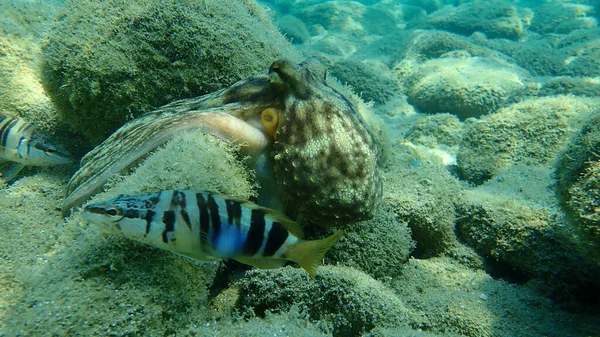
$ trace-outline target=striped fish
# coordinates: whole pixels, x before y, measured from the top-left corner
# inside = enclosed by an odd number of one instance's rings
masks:
[[[114,199],[103,202],[89,204],[84,207],[82,214],[88,222],[107,226],[121,232],[126,237],[197,260],[212,261],[222,258],[228,258],[260,268],[268,269],[280,267],[287,261],[292,261],[298,264],[311,275],[315,275],[326,251],[334,245],[343,233],[338,232],[329,237],[319,240],[303,240],[299,225],[276,211],[230,197],[206,192],[187,190],[167,190],[148,194],[131,196],[121,195]]]
[[[0,159],[7,160],[13,162],[12,166],[7,171],[2,173],[2,179],[6,181],[14,179],[24,166],[50,166],[71,163],[70,154],[60,150],[53,144],[38,132],[36,127],[18,118],[10,117],[0,114]]]

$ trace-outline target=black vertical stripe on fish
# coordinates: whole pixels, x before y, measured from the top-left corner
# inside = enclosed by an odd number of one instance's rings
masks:
[[[183,208],[185,208],[186,202],[185,195],[182,191],[176,190],[173,193],[171,201],[171,209],[172,209],[177,206],[179,206]]]
[[[165,229],[162,234],[162,238],[164,243],[168,243],[168,238],[167,233],[170,232],[174,231],[175,218],[175,214],[173,210],[169,210],[164,212],[162,220],[165,225]]]
[[[225,200],[226,206],[227,206],[228,224],[232,225],[236,224],[235,225],[239,228],[241,224],[241,212],[242,214],[241,206],[240,202],[233,200]]]
[[[214,240],[219,237],[219,233],[221,229],[221,223],[218,204],[217,205],[216,201],[211,193],[208,196],[208,207],[210,211],[210,216],[212,228],[212,240]]]
[[[0,126],[8,117],[3,115],[0,115]]]
[[[146,213],[145,217],[146,223],[146,233],[147,235],[150,231],[151,227],[151,223],[155,214],[155,212],[151,210],[147,210]]]
[[[8,117],[4,116],[3,116],[0,122],[0,139],[2,139],[2,135],[3,135],[8,125],[11,120]],[[5,146],[5,144],[4,143],[0,143],[0,146]]]
[[[19,140],[16,147],[17,150],[21,148],[22,145],[24,140],[26,140],[26,137],[22,135]],[[29,145],[27,143],[26,150],[26,155],[29,155],[30,149]],[[20,151],[17,151],[18,154],[20,158],[23,158]]]
[[[250,227],[248,231],[246,241],[243,250],[244,254],[248,255],[252,255],[256,254],[262,245],[265,227],[265,216],[264,212],[258,209],[252,209]]]
[[[204,244],[204,243],[208,243],[209,223],[209,218],[208,209],[202,193],[196,193],[197,204],[199,212],[200,234],[200,242]]]
[[[178,205],[180,208],[180,214],[183,220],[189,229],[191,229],[191,221],[188,213],[186,209],[187,202],[185,193],[182,191],[174,191],[174,192],[171,204],[171,209],[174,210]]]
[[[192,228],[191,223],[191,221],[188,213],[185,209],[181,209],[180,213],[185,223],[190,230]]]
[[[7,140],[12,128],[18,121],[17,119],[12,119],[8,121],[0,128],[0,145],[5,146],[7,145]]]
[[[274,255],[277,250],[281,247],[286,240],[289,234],[287,230],[283,227],[281,223],[277,222],[273,222],[270,231],[269,231],[263,256],[270,256]]]

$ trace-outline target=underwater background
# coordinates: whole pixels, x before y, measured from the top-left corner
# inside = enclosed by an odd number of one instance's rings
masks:
[[[14,181],[0,181],[0,336],[583,336],[600,336],[600,2],[591,0],[559,1],[362,0],[358,1],[294,0],[140,0],[20,1],[0,0],[0,113],[36,125],[44,135],[71,153],[76,164],[47,167],[26,167]],[[256,269],[230,260],[204,264],[112,234],[84,221],[77,209],[64,218],[63,200],[80,159],[125,123],[168,103],[215,92],[251,75],[267,73],[273,61],[284,58],[299,63],[313,55],[327,68],[329,81],[360,108],[380,148],[383,191],[371,219],[344,225],[345,236],[325,255],[324,263],[313,278],[294,264],[271,270]],[[194,187],[256,200],[256,173],[248,169],[235,146],[200,132],[181,132],[129,171],[113,175],[95,200],[142,191]],[[333,230],[306,222],[308,238],[322,238]],[[1,161],[0,170],[11,164]]]

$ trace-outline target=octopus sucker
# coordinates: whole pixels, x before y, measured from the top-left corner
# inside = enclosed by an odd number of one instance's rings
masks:
[[[367,125],[358,112],[354,103],[328,83],[325,67],[316,59],[310,58],[298,65],[283,59],[272,63],[267,74],[251,76],[217,92],[196,98],[173,102],[127,123],[82,159],[80,168],[69,182],[68,193],[63,210],[68,211],[101,190],[103,186],[112,176],[126,170],[170,139],[174,134],[186,130],[195,130],[214,135],[225,141],[243,145],[240,150],[251,157],[250,164],[255,166],[260,186],[258,203],[286,211],[285,205],[295,205],[286,210],[298,219],[306,219],[325,226],[343,225],[372,217],[377,200],[381,197],[382,188],[379,165],[380,149]]]

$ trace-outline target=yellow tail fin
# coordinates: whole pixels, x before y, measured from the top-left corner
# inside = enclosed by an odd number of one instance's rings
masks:
[[[302,240],[288,248],[285,254],[286,258],[298,264],[312,276],[316,276],[316,271],[320,264],[325,254],[339,239],[343,235],[343,231],[338,231],[325,239],[306,241]]]

